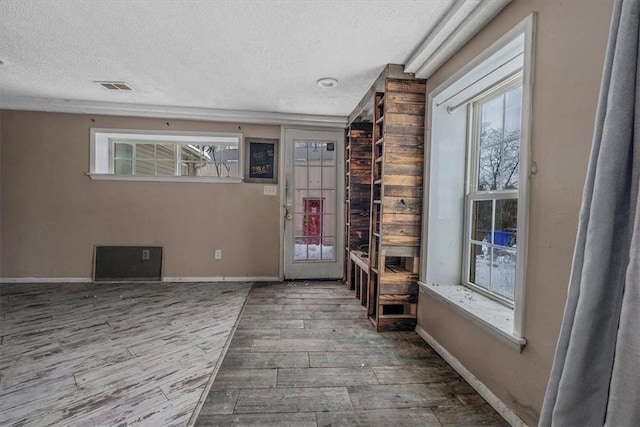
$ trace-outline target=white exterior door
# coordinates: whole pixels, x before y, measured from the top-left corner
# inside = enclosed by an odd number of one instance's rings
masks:
[[[343,206],[344,183],[343,176],[343,152],[344,136],[342,131],[314,131],[287,129],[285,133],[285,174],[286,178],[284,200],[285,223],[284,228],[284,279],[318,279],[341,278],[343,270],[344,211]]]

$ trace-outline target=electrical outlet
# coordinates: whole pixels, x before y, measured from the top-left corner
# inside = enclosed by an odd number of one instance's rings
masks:
[[[150,250],[148,249],[143,249],[142,252],[142,260],[150,260]]]
[[[215,250],[214,253],[214,257],[216,260],[220,260],[222,258],[222,254],[221,250]]]

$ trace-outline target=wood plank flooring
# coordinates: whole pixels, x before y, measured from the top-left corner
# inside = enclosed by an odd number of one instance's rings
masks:
[[[343,284],[330,282],[289,282],[291,283],[254,285],[235,333],[196,422],[197,426],[365,426],[402,426],[507,425],[505,421],[414,332],[391,332],[377,333],[366,317],[365,310]]]
[[[110,426],[115,425],[181,426],[187,425],[215,369],[251,287],[251,283],[151,284],[132,283],[128,284],[56,284],[38,285],[22,284],[0,284],[0,425],[84,425]],[[280,328],[294,325],[283,323],[273,323]],[[295,325],[303,327],[303,320]]]

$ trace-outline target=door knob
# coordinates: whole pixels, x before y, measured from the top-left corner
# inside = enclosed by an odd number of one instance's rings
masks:
[[[292,214],[288,213],[286,215],[286,219],[288,220],[292,220],[293,217]]]

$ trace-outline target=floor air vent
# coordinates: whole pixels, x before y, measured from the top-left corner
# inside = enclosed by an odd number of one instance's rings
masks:
[[[103,281],[161,281],[162,275],[162,260],[163,252],[162,247],[150,246],[96,246],[94,257],[94,281],[98,282]]]

